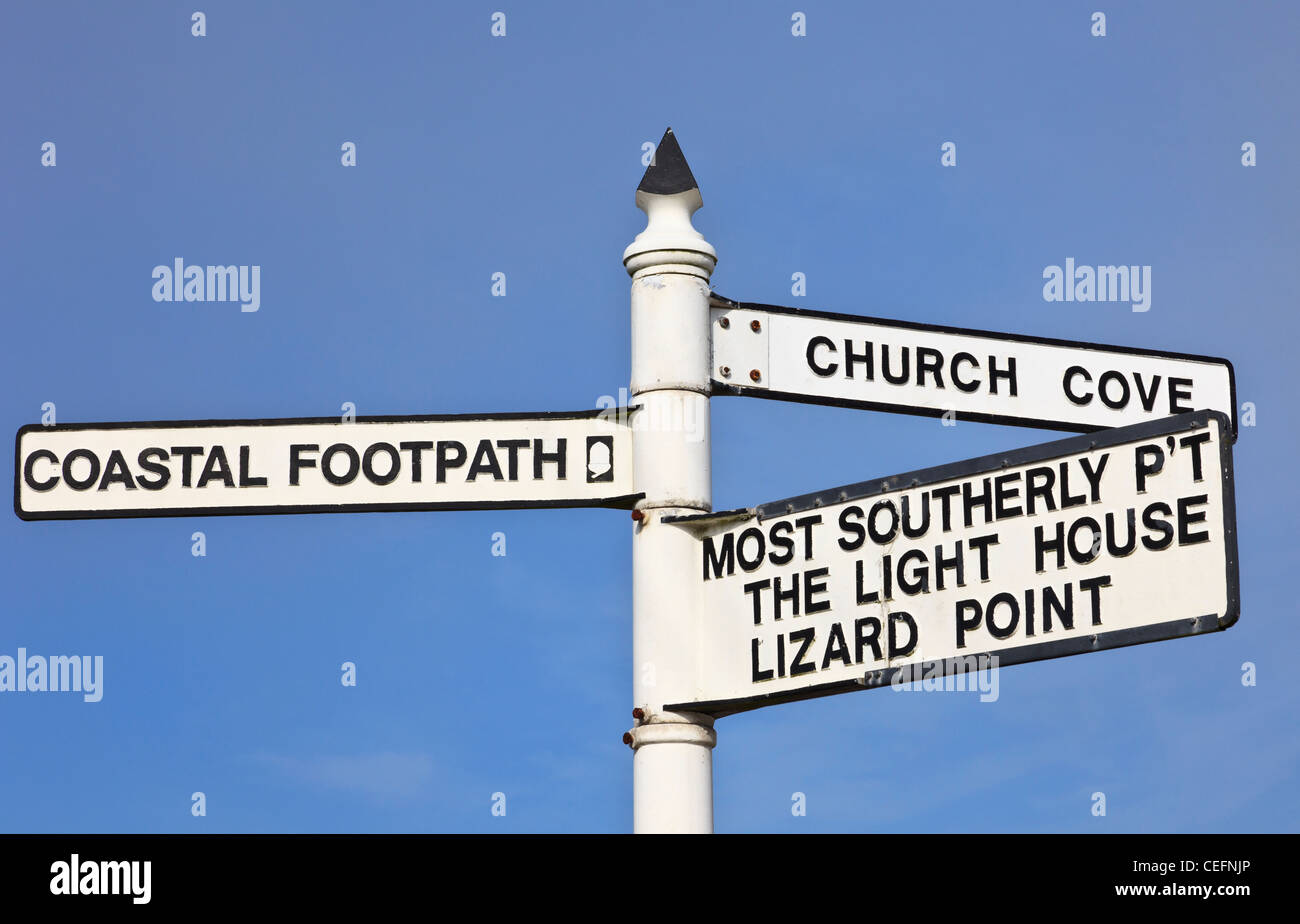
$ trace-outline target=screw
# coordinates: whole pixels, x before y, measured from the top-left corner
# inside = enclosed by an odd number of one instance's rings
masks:
[[[729,318],[725,317],[719,318],[719,326],[724,329],[728,329],[730,327],[730,323]]]
[[[759,320],[755,319],[756,320],[752,320],[750,326],[752,331],[756,332],[756,333],[761,331],[761,324]]]
[[[761,381],[761,375],[760,371],[756,369],[752,369],[749,374],[752,381],[757,382]]]
[[[639,522],[643,520],[645,516],[644,512],[639,509],[634,509],[631,513],[632,520]]]
[[[644,711],[641,707],[637,707],[632,710],[632,717],[638,721],[644,719],[645,715]]]
[[[725,366],[720,367],[720,374],[725,378],[729,378],[731,374],[731,370],[729,366]]]
[[[633,744],[633,737],[630,732],[625,732],[622,738],[623,744],[630,746]]]

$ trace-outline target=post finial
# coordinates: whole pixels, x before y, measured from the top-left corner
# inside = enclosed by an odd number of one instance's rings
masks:
[[[638,188],[638,193],[646,193],[662,195],[670,195],[695,190],[698,194],[698,185],[687,163],[671,127],[668,127],[656,150],[649,166]]]
[[[647,226],[624,252],[623,262],[628,272],[635,277],[666,272],[684,273],[708,279],[716,263],[716,251],[691,224],[691,216],[703,205],[700,190],[670,126],[662,138],[636,192],[636,204],[648,217]]]

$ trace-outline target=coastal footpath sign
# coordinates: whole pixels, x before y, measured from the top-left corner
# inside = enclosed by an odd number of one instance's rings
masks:
[[[624,416],[591,411],[572,413],[359,418],[345,423],[336,418],[26,426],[18,432],[15,467],[15,510],[23,519],[45,519],[582,506],[632,507],[634,500],[631,435]]]

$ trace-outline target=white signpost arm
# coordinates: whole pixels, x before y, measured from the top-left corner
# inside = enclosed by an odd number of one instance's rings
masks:
[[[665,711],[662,704],[692,699],[678,695],[696,681],[700,633],[693,573],[698,567],[698,540],[685,530],[661,522],[664,517],[711,511],[709,396],[709,279],[717,260],[713,247],[692,227],[691,216],[703,203],[696,183],[670,128],[637,191],[636,204],[648,215],[648,224],[624,253],[624,264],[631,277],[631,378],[634,473],[637,492],[645,494],[634,511],[633,568],[633,690],[638,724],[624,738],[634,752],[634,830],[638,833],[712,833],[712,749],[717,741],[711,717]]]

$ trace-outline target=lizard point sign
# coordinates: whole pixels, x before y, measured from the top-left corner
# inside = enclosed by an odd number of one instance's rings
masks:
[[[699,611],[704,624],[699,676],[691,697],[670,707],[718,716],[770,704],[891,683],[906,669],[914,679],[936,671],[1019,663],[1226,629],[1238,618],[1238,575],[1230,445],[1226,418],[1214,412],[1198,412],[771,503],[747,512],[679,518],[673,522],[699,534]]]

